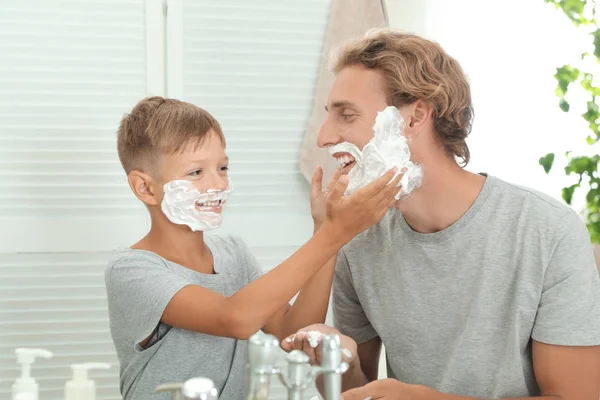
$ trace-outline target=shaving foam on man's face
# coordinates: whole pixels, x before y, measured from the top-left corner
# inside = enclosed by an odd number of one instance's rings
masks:
[[[231,181],[228,177],[228,185],[225,190],[209,189],[204,194],[197,190],[191,181],[185,180],[174,180],[164,185],[164,196],[161,204],[161,208],[166,217],[172,222],[176,224],[187,225],[194,231],[206,231],[218,228],[222,222],[222,211],[227,202],[227,198],[233,190]]]
[[[369,184],[381,176],[387,171],[395,166],[398,168],[398,175],[403,169],[407,169],[400,183],[402,188],[396,199],[407,195],[421,185],[423,172],[422,166],[414,164],[410,159],[411,155],[407,139],[403,134],[404,128],[404,121],[396,107],[390,106],[378,113],[373,128],[374,137],[364,146],[362,151],[355,145],[347,142],[343,142],[329,147],[329,153],[334,156],[343,168],[350,168],[348,172],[349,182],[347,193],[349,194]]]

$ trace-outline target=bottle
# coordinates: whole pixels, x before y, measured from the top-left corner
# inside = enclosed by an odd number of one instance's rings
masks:
[[[192,378],[184,382],[182,388],[182,394],[184,400],[218,400],[218,390],[214,387],[214,383],[211,379],[203,377],[198,377],[196,378]]]
[[[54,355],[47,350],[34,348],[17,348],[15,350],[17,361],[21,366],[21,375],[15,382],[12,387],[12,400],[38,400],[39,394],[39,386],[33,377],[31,377],[31,367],[37,357],[42,357],[48,359]]]
[[[165,383],[167,384],[162,384],[157,386],[155,389],[155,393],[164,392],[170,392],[172,396],[172,400],[182,400],[182,393],[183,383]]]
[[[83,363],[81,364],[72,364],[71,366],[73,373],[73,379],[69,381],[65,384],[65,400],[95,400],[96,396],[96,391],[95,382],[88,378],[88,370],[93,369],[109,369],[111,364],[103,363]]]

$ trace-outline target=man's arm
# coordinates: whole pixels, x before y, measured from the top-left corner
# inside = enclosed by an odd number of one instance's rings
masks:
[[[598,400],[600,396],[600,346],[559,346],[542,343],[534,340],[532,344],[533,359],[535,376],[542,395],[542,397],[535,397],[536,400]],[[360,388],[348,391],[343,396],[343,400],[362,400],[366,398],[394,400],[398,399],[431,400],[479,400],[474,398],[442,393],[430,388],[418,385],[411,385],[392,379],[375,381]],[[533,396],[511,400],[523,400],[534,399]]]

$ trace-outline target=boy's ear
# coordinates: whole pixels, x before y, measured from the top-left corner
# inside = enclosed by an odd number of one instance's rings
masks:
[[[140,171],[135,170],[128,173],[128,182],[133,192],[139,200],[148,205],[156,205],[160,204],[160,192],[156,183],[153,178],[149,175]]]

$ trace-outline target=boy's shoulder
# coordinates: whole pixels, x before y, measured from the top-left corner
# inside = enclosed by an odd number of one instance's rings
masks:
[[[124,247],[120,247],[113,251],[105,269],[105,279],[108,281],[115,271],[122,271],[129,270],[130,271],[138,269],[141,267],[148,269],[149,268],[156,268],[163,269],[167,268],[168,261],[157,254],[147,250],[135,249]]]

